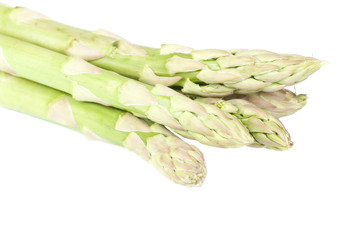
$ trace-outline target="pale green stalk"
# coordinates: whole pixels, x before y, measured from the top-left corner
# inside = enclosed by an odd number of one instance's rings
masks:
[[[277,118],[261,109],[252,103],[243,99],[234,99],[226,101],[222,99],[212,98],[199,98],[195,100],[197,101],[212,104],[218,107],[224,111],[228,112],[237,117],[246,127],[254,138],[255,142],[250,146],[259,147],[265,147],[270,149],[279,150],[287,150],[291,148],[293,144],[291,140],[288,132],[283,125]]]
[[[235,99],[243,99],[247,100],[251,102],[265,111],[271,114],[276,117],[282,117],[287,116],[293,114],[304,107],[307,102],[307,95],[303,94],[299,94],[297,95],[291,91],[286,89],[284,89],[274,92],[260,92],[248,94],[237,94],[225,97],[226,100]]]
[[[161,125],[140,119],[127,112],[91,103],[87,103],[76,101],[67,94],[51,88],[20,78],[12,76],[0,71],[0,105],[7,108],[62,125],[82,133],[88,138],[94,140],[99,140],[121,146],[137,154],[155,167],[165,176],[176,183],[188,186],[198,186],[202,184],[207,173],[205,164],[202,153],[195,147],[188,144],[172,134]]]
[[[236,93],[245,93],[261,91],[272,92],[302,81],[321,67],[325,63],[313,58],[289,54],[277,54],[273,52],[262,50],[247,50],[243,49],[225,50],[212,49],[198,50],[174,44],[163,44],[161,48],[157,49],[135,45],[116,35],[103,30],[92,32],[76,28],[53,21],[40,14],[36,13],[24,8],[10,8],[0,5],[0,32],[67,55],[80,57],[98,66],[144,82],[153,85],[160,84],[176,88],[185,93],[201,96],[224,96]]]
[[[16,76],[23,77],[42,84],[70,94],[77,100],[98,103],[104,105],[111,106],[128,111],[140,117],[146,118],[170,128],[183,136],[195,139],[202,143],[219,147],[237,147],[251,144],[254,140],[242,123],[212,105],[198,103],[183,95],[163,85],[151,86],[106,70],[97,67],[78,57],[71,57],[13,38],[0,34],[0,70],[7,72]]]

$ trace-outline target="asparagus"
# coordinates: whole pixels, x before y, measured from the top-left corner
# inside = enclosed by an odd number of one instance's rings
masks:
[[[94,140],[99,140],[124,147],[129,150],[134,152],[151,164],[169,179],[179,184],[189,186],[200,186],[203,182],[207,173],[205,164],[202,153],[195,147],[188,144],[177,137],[160,125],[149,121],[142,120],[127,112],[107,107],[92,103],[87,103],[76,101],[67,94],[57,90],[32,82],[28,80],[12,76],[0,71],[0,105],[7,108],[62,125],[82,133],[88,138]]]
[[[246,100],[242,99],[234,99],[226,101],[222,99],[212,98],[197,98],[196,101],[214,105],[218,107],[224,111],[232,114],[238,118],[247,128],[253,137],[254,137],[255,141],[251,146],[256,147],[265,147],[270,149],[279,150],[287,150],[291,148],[293,144],[290,138],[289,134],[282,123],[276,118],[270,114],[264,111],[252,103]]]
[[[249,94],[237,94],[225,97],[225,99],[243,99],[247,100],[251,102],[265,111],[271,114],[276,117],[282,117],[290,115],[301,109],[306,105],[307,99],[307,95],[303,94],[297,95],[291,91],[286,89],[283,89],[278,91],[269,93],[265,92],[261,92]]]
[[[21,77],[26,78],[70,94],[77,100],[92,102],[114,107],[128,111],[139,117],[147,118],[153,121],[171,128],[183,136],[197,140],[202,143],[219,147],[237,147],[251,144],[254,140],[242,123],[228,114],[211,105],[196,102],[185,96],[163,85],[151,86],[106,70],[97,67],[78,57],[71,57],[54,52],[29,43],[0,34],[0,70]]]
[[[261,91],[272,92],[302,81],[321,67],[325,62],[309,57],[289,54],[277,54],[273,52],[262,50],[254,50],[236,49],[227,51],[215,49],[195,50],[188,47],[172,44],[164,44],[158,49],[135,45],[116,35],[103,30],[92,32],[65,25],[51,20],[40,14],[21,7],[11,8],[0,5],[0,33],[15,37],[61,53],[82,58],[98,66],[144,82],[152,85],[161,84],[179,89],[184,93],[202,96],[218,97],[230,95],[236,93],[245,93]]]

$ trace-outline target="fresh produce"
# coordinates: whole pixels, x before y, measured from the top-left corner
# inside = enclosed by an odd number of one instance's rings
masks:
[[[195,147],[186,143],[170,131],[213,147],[230,148],[245,146],[264,148],[275,150],[287,150],[294,146],[289,133],[278,118],[291,115],[305,106],[308,97],[304,94],[297,95],[286,88],[304,80],[323,66],[325,62],[314,58],[291,54],[279,54],[264,50],[234,49],[230,50],[210,49],[197,49],[175,44],[163,44],[159,49],[133,44],[121,37],[105,30],[88,31],[56,22],[39,13],[20,7],[11,8],[0,4],[0,105],[7,108],[59,124],[82,133],[89,138],[122,146],[134,152],[154,166],[167,177],[178,184],[189,186],[201,186],[206,176],[207,172],[202,153]]]
[[[152,86],[143,83],[97,67],[78,57],[71,57],[10,37],[0,34],[0,70],[4,71],[19,77],[23,77],[70,94],[77,100],[97,103],[107,106],[113,106],[130,112],[140,117],[147,118],[153,121],[171,128],[183,136],[197,140],[202,143],[219,147],[237,147],[252,144],[254,140],[242,123],[235,118],[212,105],[196,102],[185,96],[165,86],[159,84]]]
[[[168,178],[176,183],[188,186],[198,186],[202,184],[206,176],[207,172],[202,153],[197,148],[186,143],[174,135],[162,126],[147,120],[142,120],[129,113],[113,108],[102,106],[98,104],[81,102],[75,100],[69,95],[57,90],[20,78],[12,76],[0,71],[0,105],[7,108],[62,125],[82,133],[89,139],[98,140],[118,145],[134,152],[155,167]]]
[[[102,68],[107,69],[152,85],[160,84],[173,87],[185,93],[201,96],[215,97],[226,96],[235,93],[245,93],[261,91],[271,92],[279,90],[302,81],[320,68],[325,63],[314,58],[291,54],[280,54],[263,50],[248,50],[242,49],[226,50],[212,49],[196,50],[184,46],[172,44],[163,44],[160,49],[138,46],[116,35],[103,30],[92,32],[76,28],[53,21],[43,15],[22,7],[10,8],[0,5],[0,33],[6,34],[67,55],[83,58]]]
[[[270,114],[264,111],[255,105],[248,101],[241,99],[234,99],[226,101],[222,99],[212,98],[199,98],[195,100],[197,101],[214,105],[218,107],[222,110],[230,113],[235,116],[246,126],[248,130],[254,138],[255,142],[250,146],[259,147],[265,147],[270,149],[281,150],[287,150],[291,148],[293,144],[290,138],[289,134],[282,123],[276,118]]]
[[[303,94],[297,95],[291,91],[286,89],[283,89],[278,91],[272,92],[260,92],[248,94],[237,94],[225,97],[225,99],[243,99],[248,101],[254,104],[258,107],[278,118],[290,115],[301,109],[306,105],[307,101],[307,95]]]

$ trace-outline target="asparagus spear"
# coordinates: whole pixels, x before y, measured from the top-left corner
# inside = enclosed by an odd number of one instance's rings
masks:
[[[178,133],[208,145],[220,147],[237,147],[251,144],[254,140],[241,122],[211,105],[196,102],[185,96],[163,85],[151,86],[106,70],[97,67],[80,58],[66,56],[29,43],[0,34],[0,70],[4,71],[17,76],[29,79],[70,94],[77,100],[97,103],[108,106],[113,106],[130,112],[140,117],[147,118],[153,121],[171,128]]]
[[[261,92],[249,94],[237,94],[225,97],[225,99],[243,99],[247,100],[251,102],[265,111],[271,114],[276,117],[282,117],[290,115],[301,109],[306,105],[307,99],[307,95],[303,94],[297,95],[291,91],[286,89],[283,89],[278,91],[269,93],[265,92]]]
[[[212,98],[197,98],[196,101],[203,102],[208,104],[212,104],[218,107],[224,111],[230,113],[238,118],[247,128],[253,137],[254,137],[255,141],[251,146],[256,147],[265,147],[270,149],[279,150],[287,150],[291,148],[293,144],[290,138],[289,134],[282,123],[276,118],[270,114],[261,109],[252,103],[246,100],[242,99],[234,99],[226,101],[222,99]]]
[[[313,58],[287,54],[277,54],[269,51],[237,49],[228,51],[215,49],[195,50],[191,48],[173,44],[164,44],[161,48],[157,49],[135,45],[116,35],[103,30],[92,32],[76,28],[53,21],[40,14],[24,8],[10,8],[0,5],[0,33],[9,35],[67,55],[79,57],[89,61],[98,66],[144,82],[153,85],[159,84],[175,87],[185,93],[202,96],[224,96],[236,93],[244,93],[262,91],[272,92],[302,81],[321,67],[325,63]]]
[[[149,121],[142,120],[127,112],[91,103],[87,103],[76,101],[67,94],[57,90],[20,78],[12,76],[0,71],[0,105],[4,107],[59,124],[75,130],[82,133],[89,139],[98,140],[118,145],[134,152],[158,169],[165,176],[176,183],[188,186],[200,186],[203,182],[207,172],[202,153],[196,147],[189,145],[171,133],[160,125]]]

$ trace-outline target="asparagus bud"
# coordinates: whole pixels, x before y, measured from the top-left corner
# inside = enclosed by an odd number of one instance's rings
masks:
[[[255,142],[250,146],[259,147],[265,147],[270,149],[281,150],[287,150],[291,148],[293,144],[290,138],[289,134],[282,123],[276,118],[270,114],[267,113],[255,105],[243,99],[234,99],[226,101],[221,99],[211,98],[198,98],[197,101],[204,102],[215,105],[224,111],[230,113],[239,119],[243,123],[254,138]]]
[[[256,105],[265,111],[271,114],[276,117],[282,117],[287,116],[293,114],[304,107],[307,102],[307,95],[303,94],[297,95],[291,91],[286,89],[284,89],[274,92],[260,92],[248,94],[237,94],[225,97],[225,99],[244,99]]]

